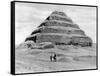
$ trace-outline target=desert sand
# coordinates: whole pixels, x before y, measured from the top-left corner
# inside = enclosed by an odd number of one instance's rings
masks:
[[[32,73],[45,72],[60,71],[78,70],[87,69],[96,69],[96,48],[95,46],[89,47],[72,46],[63,46],[59,45],[59,46],[54,47],[56,48],[42,49],[38,49],[22,48],[16,48],[15,51],[15,70],[16,74],[23,73]],[[50,56],[52,53],[56,53],[57,55],[57,61],[55,62],[51,62],[50,60]]]

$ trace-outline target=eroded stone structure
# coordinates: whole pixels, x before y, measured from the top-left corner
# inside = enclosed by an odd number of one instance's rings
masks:
[[[92,40],[87,36],[86,35],[84,31],[80,29],[78,25],[73,22],[71,18],[70,18],[63,12],[53,11],[55,12],[52,12],[50,16],[46,18],[46,20],[42,23],[39,25],[37,30],[33,31],[29,37],[27,37],[25,41],[30,41],[30,40],[35,42],[36,43],[47,42],[51,42],[57,45],[75,45],[88,46],[92,46]]]

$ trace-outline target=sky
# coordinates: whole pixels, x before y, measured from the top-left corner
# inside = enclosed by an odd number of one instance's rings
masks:
[[[15,45],[18,45],[24,41],[26,37],[28,37],[31,33],[32,32],[36,29],[52,12],[56,10],[57,11],[61,11],[63,12],[68,16],[74,21],[74,23],[78,24],[79,27],[84,31],[86,35],[90,37],[93,41],[95,44],[96,40],[96,7],[87,7],[79,6],[63,5],[58,5],[44,4],[28,3],[20,3],[16,2],[15,5]]]

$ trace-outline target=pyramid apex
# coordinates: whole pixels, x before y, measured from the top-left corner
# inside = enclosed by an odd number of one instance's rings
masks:
[[[65,16],[67,15],[63,12],[55,10],[55,11],[52,12],[52,14],[57,14],[58,15]]]

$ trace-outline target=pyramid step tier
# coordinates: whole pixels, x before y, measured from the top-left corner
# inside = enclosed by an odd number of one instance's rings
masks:
[[[77,29],[77,30],[74,29],[73,31],[70,27],[70,29],[62,29],[58,28],[60,29],[53,28],[49,28],[51,27],[47,28],[49,27],[45,28],[42,28],[38,29],[33,32],[32,33],[31,35],[38,33],[56,33],[69,34],[69,35],[72,34],[76,34],[77,36],[77,34],[81,35],[85,35],[85,33],[81,30]]]
[[[24,41],[33,41],[37,43],[46,42],[51,42],[55,44],[57,43],[68,44],[79,44],[89,46],[87,45],[92,44],[92,40],[88,37],[84,36],[78,36],[74,35],[76,36],[72,35],[74,36],[68,36],[70,35],[67,36],[63,34],[64,35],[60,34],[38,34],[31,37],[29,37]]]
[[[66,18],[72,21],[72,19],[70,17],[66,16],[64,16],[56,14],[52,14],[49,16],[48,17],[52,16],[56,16],[64,18]]]
[[[46,26],[44,27],[40,27],[37,29],[46,28],[51,28],[64,30],[82,30],[78,28],[67,27],[59,26]]]
[[[41,24],[39,27],[46,26],[59,26],[66,27],[79,28],[80,29],[77,24],[75,24],[63,21],[53,20],[48,20],[50,21],[46,20],[42,23]]]
[[[73,21],[69,18],[57,15],[53,15],[49,16],[46,20],[58,20],[68,22],[73,23]]]
[[[75,36],[82,37],[86,37],[88,36],[77,34],[70,34],[58,33],[38,33],[34,34],[27,37],[32,37],[38,35],[38,36],[45,35],[51,35],[64,36],[70,37]]]

